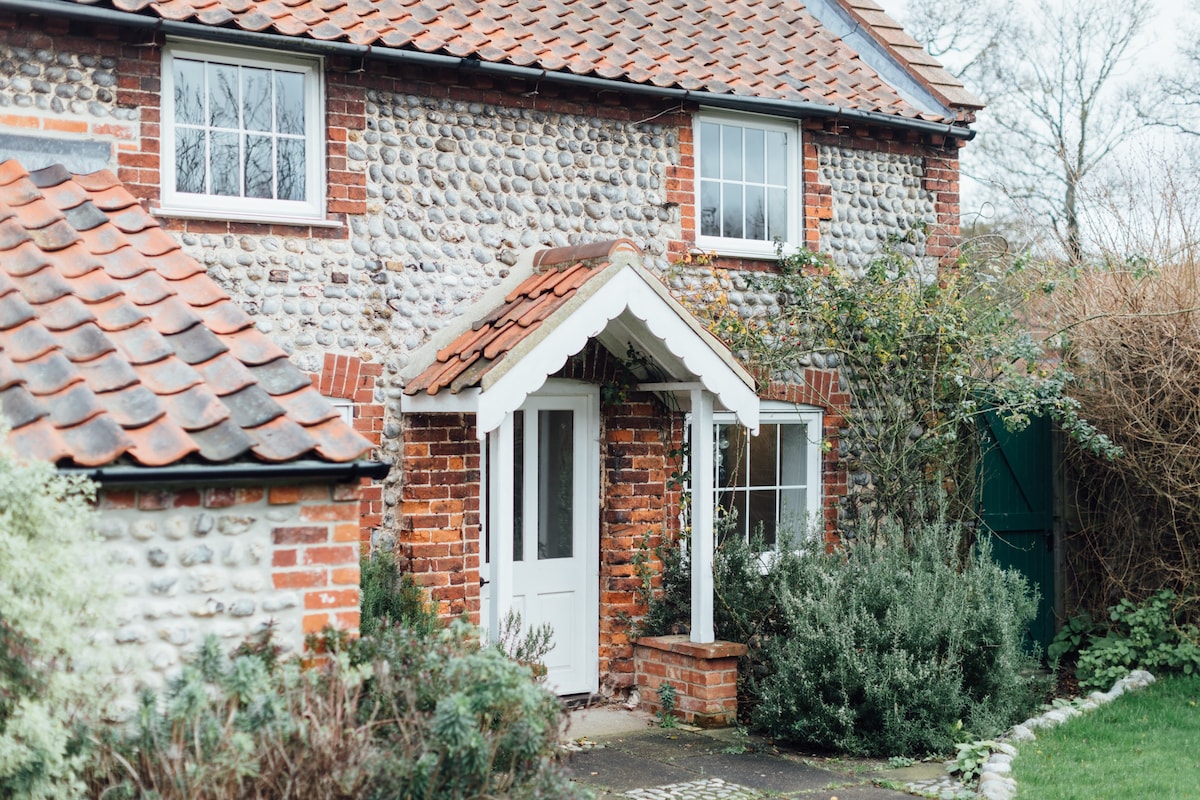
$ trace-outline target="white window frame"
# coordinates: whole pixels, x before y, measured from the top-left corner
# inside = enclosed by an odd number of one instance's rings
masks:
[[[774,401],[761,401],[760,425],[805,425],[807,444],[805,469],[807,478],[805,489],[806,523],[807,535],[820,536],[823,532],[823,482],[822,467],[824,447],[823,412],[819,407]],[[734,414],[726,412],[714,413],[714,448],[718,447],[720,438],[716,428],[739,424]],[[717,473],[720,456],[714,452],[713,467],[713,493],[711,501],[715,509],[723,489],[719,486]],[[773,548],[778,549],[779,539],[777,534]],[[740,520],[738,524],[747,524],[746,520]],[[778,486],[761,488],[782,488]]]
[[[171,41],[165,46],[162,59],[160,145],[161,207],[154,212],[167,216],[204,219],[233,220],[270,223],[325,224],[325,158],[323,68],[321,59],[278,54],[269,50],[229,46],[217,46],[186,41]],[[304,77],[305,133],[305,200],[301,201],[187,193],[177,191],[175,158],[176,144],[174,86],[174,58],[183,58],[228,64],[300,72]]]
[[[785,251],[795,250],[803,240],[802,165],[801,131],[799,121],[752,114],[742,114],[703,109],[693,119],[694,165],[694,204],[696,244],[702,250],[726,256],[775,259],[777,248],[776,240],[761,240],[705,235],[701,234],[702,218],[701,200],[702,162],[701,123],[708,122],[782,132],[788,134],[788,170],[784,177],[787,195],[787,209],[786,214],[788,237],[782,244]]]

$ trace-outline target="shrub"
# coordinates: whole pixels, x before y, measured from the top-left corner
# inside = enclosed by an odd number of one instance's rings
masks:
[[[97,661],[84,629],[104,617],[109,598],[103,584],[104,570],[93,565],[96,538],[91,529],[92,484],[82,478],[60,475],[49,463],[22,463],[0,446],[0,796],[16,798],[78,797],[83,790],[79,774],[85,758],[86,725],[99,718],[109,695],[105,670],[80,663],[84,654]],[[0,442],[8,433],[0,425]]]
[[[297,659],[272,666],[275,651],[264,639],[239,649],[232,659],[224,658],[211,638],[162,697],[146,693],[135,725],[104,737],[89,788],[105,797],[206,800],[386,798],[390,800],[452,800],[501,796],[516,798],[572,798],[577,794],[555,759],[563,709],[557,698],[535,685],[528,669],[513,662],[493,647],[481,647],[478,631],[463,622],[429,633],[391,626],[356,641],[328,636],[331,653],[314,667],[303,671]]]
[[[559,699],[534,683],[532,671],[508,658],[498,648],[481,646],[478,630],[458,620],[427,638],[393,627],[352,646],[353,661],[375,665],[361,714],[376,721],[376,738],[390,755],[366,796],[372,798],[573,797],[577,794],[556,761],[558,739],[565,712]]]
[[[383,628],[393,624],[424,634],[432,634],[438,626],[436,610],[426,603],[423,591],[410,573],[400,573],[393,553],[380,552],[360,559],[360,630],[363,636],[370,636]]]
[[[936,520],[903,530],[894,522],[884,523],[875,536],[859,538],[844,550],[827,552],[824,543],[810,539],[772,555],[770,569],[764,571],[761,551],[733,536],[724,542],[717,555],[715,620],[718,637],[751,644],[751,659],[742,671],[742,698],[752,726],[779,740],[857,754],[883,756],[947,752],[958,739],[995,735],[1037,705],[1039,688],[1031,677],[1035,659],[1024,651],[1024,634],[1036,606],[1023,577],[992,562],[987,541],[964,553],[961,527],[944,519],[944,510],[933,514]]]
[[[1192,674],[1200,672],[1200,630],[1194,624],[1180,622],[1180,609],[1184,606],[1173,590],[1164,588],[1139,605],[1124,598],[1108,610],[1112,627],[1104,636],[1094,635],[1079,655],[1076,676],[1084,688],[1106,690],[1117,680],[1125,677],[1131,669],[1145,669],[1157,675],[1168,673]]]
[[[361,797],[386,755],[373,739],[371,725],[359,717],[358,706],[367,670],[350,667],[348,657],[333,658],[317,669],[302,670],[296,659],[270,669],[275,654],[271,646],[247,646],[231,659],[225,658],[211,636],[162,697],[146,691],[137,717],[128,728],[108,731],[102,739],[91,777],[93,795],[109,798],[155,798],[159,800],[190,800],[254,798],[337,800]]]

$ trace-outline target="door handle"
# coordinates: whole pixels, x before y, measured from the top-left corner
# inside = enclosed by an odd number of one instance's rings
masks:
[[[482,587],[490,583],[490,581],[486,580],[482,577],[480,577],[479,580],[479,586]]]

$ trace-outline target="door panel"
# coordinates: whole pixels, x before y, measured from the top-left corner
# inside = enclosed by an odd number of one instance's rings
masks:
[[[597,397],[590,394],[532,396],[513,417],[513,458],[503,462],[511,465],[514,504],[512,519],[513,550],[511,607],[520,612],[526,629],[548,624],[553,630],[552,648],[545,658],[548,685],[560,694],[588,693],[597,689],[598,627],[598,500],[599,473]]]

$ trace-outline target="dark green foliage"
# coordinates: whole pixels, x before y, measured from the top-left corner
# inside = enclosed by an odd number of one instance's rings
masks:
[[[1189,604],[1181,601],[1173,590],[1164,588],[1139,605],[1125,598],[1109,609],[1111,627],[1103,636],[1095,635],[1080,653],[1076,676],[1084,688],[1104,690],[1136,668],[1148,670],[1157,676],[1170,673],[1200,674],[1200,630],[1195,625],[1182,622],[1183,612]]]
[[[894,522],[884,524],[873,537],[861,537],[845,551],[827,552],[824,543],[812,540],[768,554],[731,536],[719,549],[715,568],[717,637],[751,644],[751,655],[741,669],[743,703],[754,727],[782,741],[858,754],[883,756],[949,752],[957,739],[993,736],[1037,706],[1039,688],[1030,676],[1036,661],[1024,649],[1024,632],[1036,606],[1025,582],[1017,573],[1003,570],[992,562],[985,541],[973,553],[963,554],[961,529],[940,514],[935,521],[901,531]]]
[[[0,616],[0,733],[4,730],[17,704],[23,699],[37,696],[45,684],[45,678],[35,665],[35,644],[16,627]]]
[[[1064,658],[1073,659],[1085,645],[1096,630],[1096,625],[1089,614],[1085,612],[1069,619],[1057,633],[1047,649],[1047,657],[1050,665],[1056,668]]]
[[[423,634],[432,634],[438,626],[436,611],[427,602],[423,591],[410,573],[400,573],[393,554],[380,552],[371,557],[364,557],[360,563],[360,581],[361,585],[360,608],[361,612],[360,629],[363,636],[370,636],[392,623]]]

